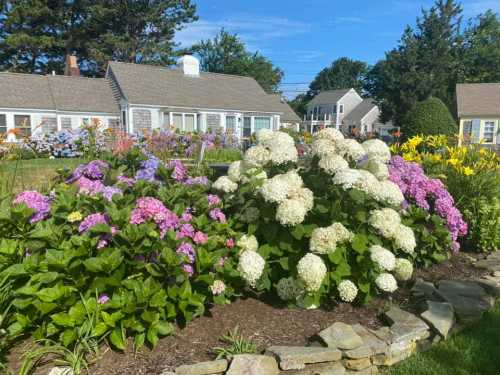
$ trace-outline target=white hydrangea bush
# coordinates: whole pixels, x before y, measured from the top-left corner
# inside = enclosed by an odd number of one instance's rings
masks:
[[[349,303],[365,302],[378,293],[393,293],[398,287],[398,281],[404,282],[412,278],[416,238],[411,228],[402,223],[404,197],[398,186],[389,180],[388,163],[391,157],[390,148],[381,140],[369,140],[362,143],[346,138],[336,129],[328,128],[315,133],[308,155],[300,159],[293,138],[285,132],[261,131],[256,134],[257,144],[247,150],[243,160],[230,164],[228,176],[220,177],[214,184],[214,189],[223,193],[225,208],[240,221],[242,232],[249,232],[235,243],[239,248],[237,270],[247,286],[260,290],[275,290],[280,300],[309,308],[332,299]]]

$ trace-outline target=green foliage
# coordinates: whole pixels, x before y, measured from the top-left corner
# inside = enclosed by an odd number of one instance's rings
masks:
[[[468,200],[464,212],[465,219],[468,224],[469,231],[465,241],[467,249],[481,251],[498,251],[500,248],[500,200],[497,196],[490,200],[483,197]]]
[[[253,354],[257,352],[257,345],[249,339],[245,338],[239,331],[239,327],[237,326],[232,330],[231,330],[225,335],[220,339],[227,345],[224,347],[217,347],[213,349],[214,353],[217,355],[216,359],[223,359],[221,358],[229,359],[235,355],[240,354]]]
[[[417,103],[413,109],[408,112],[405,122],[403,125],[402,130],[404,136],[409,137],[420,134],[427,135],[439,135],[437,134],[451,135],[457,133],[458,127],[450,112],[444,103],[439,98],[429,98],[430,99]]]
[[[284,73],[258,52],[252,53],[247,50],[244,44],[236,34],[232,34],[222,29],[216,37],[212,40],[203,40],[191,47],[192,52],[195,52],[200,58],[201,65],[202,69],[209,72],[239,75],[253,77],[262,87],[267,92],[277,92]]]

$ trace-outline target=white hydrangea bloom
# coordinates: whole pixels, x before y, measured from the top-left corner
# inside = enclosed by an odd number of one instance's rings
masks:
[[[344,139],[344,137],[342,133],[338,130],[334,128],[325,128],[315,133],[314,138],[317,139],[325,139],[333,141],[338,141]]]
[[[231,163],[228,169],[228,176],[232,181],[236,183],[240,181],[242,176],[243,170],[243,162],[241,161],[236,161],[232,163]]]
[[[389,293],[391,293],[397,290],[398,286],[397,287],[397,282],[393,275],[389,273],[383,273],[379,275],[376,277],[375,282],[378,288],[383,291]]]
[[[238,184],[232,181],[229,177],[225,176],[221,176],[212,185],[214,189],[225,192],[226,193],[231,193],[237,190],[238,188]]]
[[[351,241],[354,235],[341,223],[334,223],[327,227],[314,229],[311,235],[310,244],[310,250],[315,253],[320,254],[325,254],[329,253],[334,252],[338,243],[342,243],[344,242]]]
[[[255,287],[257,282],[262,275],[265,265],[265,260],[257,253],[253,251],[245,251],[241,253],[237,269],[242,277],[250,286]]]
[[[414,233],[411,228],[401,224],[397,226],[394,236],[395,246],[405,252],[409,254],[413,254],[416,247],[416,241]]]
[[[380,181],[378,188],[377,197],[376,197],[378,201],[383,202],[395,207],[399,207],[404,201],[404,196],[400,189],[398,185],[391,181],[387,180],[385,181]]]
[[[362,167],[372,173],[378,180],[383,181],[388,179],[389,175],[389,170],[387,164],[384,163],[376,160],[368,160],[368,162]]]
[[[318,139],[314,140],[311,146],[311,150],[312,154],[317,156],[321,158],[328,155],[332,155],[336,153],[336,148],[334,142],[331,141],[327,139]]]
[[[278,205],[276,213],[276,219],[283,225],[294,226],[303,222],[308,211],[301,200],[293,199],[286,199]]]
[[[297,269],[298,275],[300,279],[304,284],[306,290],[310,292],[314,292],[320,289],[322,283],[327,273],[327,269],[322,259],[318,256],[312,253],[308,253],[302,258],[300,260],[297,265]]]
[[[332,179],[334,184],[341,185],[345,189],[349,189],[354,187],[362,177],[360,171],[355,169],[344,169],[339,171],[338,171]]]
[[[362,159],[367,155],[365,150],[360,143],[353,139],[343,139],[336,142],[337,152],[342,156],[347,159],[354,161],[358,161]]]
[[[257,240],[255,236],[253,235],[243,235],[236,243],[238,247],[242,249],[242,251],[251,251],[256,252],[258,249],[259,245]]]
[[[226,287],[225,283],[221,280],[215,280],[211,286],[209,288],[211,291],[213,295],[219,295],[225,292]]]
[[[281,175],[284,180],[288,186],[288,194],[291,194],[296,191],[303,187],[303,181],[299,174],[298,174],[296,170],[291,170],[289,171],[283,175]]]
[[[263,144],[265,144],[273,138],[273,131],[269,129],[260,129],[256,134],[257,142]]]
[[[318,166],[329,174],[333,175],[337,172],[341,170],[349,168],[349,164],[345,159],[338,155],[334,154],[324,155],[319,161]]]
[[[270,202],[280,203],[284,201],[287,197],[289,193],[290,187],[286,179],[281,175],[277,175],[272,178],[265,180],[259,191],[263,197],[265,201]]]
[[[313,208],[314,204],[314,197],[313,192],[309,189],[303,187],[293,191],[290,196],[290,199],[301,201],[306,210],[309,211]]]
[[[341,281],[337,288],[339,293],[340,299],[345,302],[349,303],[354,301],[358,293],[358,289],[357,287],[352,281],[348,280],[344,280],[342,281]]]
[[[257,180],[262,181],[267,179],[267,173],[263,170],[259,168],[251,168],[245,171],[243,176],[242,174],[241,181],[246,182],[250,181],[251,180]]]
[[[370,253],[370,257],[373,262],[378,265],[381,269],[386,271],[390,271],[394,270],[395,266],[396,258],[392,252],[378,245],[374,245],[369,248]]]
[[[380,183],[378,179],[374,175],[368,171],[364,170],[359,170],[360,177],[355,184],[356,188],[366,193],[375,199],[377,199],[380,191]]]
[[[259,167],[263,166],[269,162],[270,158],[270,153],[264,146],[258,145],[252,147],[247,150],[244,157],[245,163],[251,167]]]
[[[378,230],[381,235],[386,238],[392,239],[397,232],[401,223],[401,219],[399,214],[394,210],[390,208],[384,208],[379,210],[374,210],[370,212],[369,223],[371,226]]]
[[[273,132],[271,137],[270,137],[264,142],[262,142],[262,144],[270,149],[284,147],[293,147],[295,146],[295,142],[293,138],[288,134],[284,132],[282,132],[276,131],[278,132]]]
[[[276,165],[281,165],[290,162],[296,163],[298,160],[298,152],[294,144],[291,146],[279,146],[271,148],[270,155],[271,162]]]
[[[397,280],[403,281],[407,281],[411,279],[413,272],[413,267],[412,263],[408,260],[403,258],[397,258],[396,260],[394,273]]]
[[[379,161],[383,163],[387,163],[391,157],[391,153],[389,148],[387,144],[381,140],[377,139],[371,139],[362,143],[362,146],[371,160],[375,160]]]
[[[289,278],[284,278],[280,279],[276,286],[277,294],[283,301],[287,301],[294,300],[301,295],[303,291],[303,287],[301,286],[299,282],[292,277],[287,277]]]

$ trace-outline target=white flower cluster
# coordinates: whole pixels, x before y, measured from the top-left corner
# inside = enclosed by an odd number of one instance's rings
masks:
[[[268,130],[262,130],[257,133],[258,146],[256,146],[264,149],[268,151],[266,162],[260,164],[262,167],[267,161],[271,161],[274,165],[281,165],[290,162],[297,162],[298,158],[298,153],[293,138],[289,135],[283,132],[275,132]],[[265,154],[260,148],[257,153],[259,156]],[[254,160],[255,151],[250,154],[252,160]],[[245,155],[245,161],[247,161],[248,151]]]
[[[215,280],[211,286],[209,287],[213,295],[219,295],[225,292],[226,288],[226,286],[224,282],[220,280]]]
[[[416,240],[412,229],[402,224],[400,216],[396,211],[390,208],[385,208],[378,210],[370,211],[369,224],[376,229],[385,238],[393,240],[397,248],[400,249],[409,254],[413,253],[416,246]]]
[[[284,278],[280,279],[276,286],[277,294],[283,301],[287,301],[294,300],[298,297],[303,293],[303,286],[296,280],[292,277],[287,277],[289,278]]]
[[[352,281],[348,280],[344,280],[339,283],[339,284],[337,288],[339,293],[340,299],[345,302],[349,302],[349,303],[354,301],[358,293],[358,289],[357,287]]]
[[[408,260],[403,258],[397,258],[395,263],[395,267],[394,272],[396,279],[402,281],[407,281],[411,279],[413,272],[413,267],[412,263]]]
[[[250,167],[262,167],[267,164],[270,160],[270,152],[264,147],[260,145],[256,145],[248,149],[245,154],[244,159],[245,164]]]
[[[294,226],[303,222],[308,211],[304,204],[300,200],[296,199],[287,199],[279,204],[276,213],[276,219],[283,225]]]
[[[357,162],[361,160],[367,156],[366,151],[360,143],[353,139],[343,139],[338,141],[336,145],[338,154],[347,159],[352,161]]]
[[[242,252],[240,256],[238,265],[237,269],[242,277],[250,286],[255,287],[257,282],[262,275],[265,265],[265,260],[256,252],[247,250]]]
[[[363,147],[369,159],[374,161],[378,161],[383,163],[387,163],[391,158],[391,153],[389,148],[386,143],[378,139],[370,139],[362,143],[362,147]]]
[[[229,177],[225,176],[221,176],[212,185],[214,189],[222,191],[226,193],[231,193],[237,190],[238,188],[238,184],[232,181]]]
[[[237,241],[236,245],[243,251],[251,251],[256,252],[258,249],[259,245],[257,240],[255,236],[253,235],[244,235]]]
[[[369,248],[370,253],[370,257],[372,261],[384,271],[390,271],[394,270],[396,262],[396,258],[392,252],[378,245],[374,245]]]
[[[349,241],[351,241],[353,237],[352,233],[340,223],[334,223],[328,227],[314,229],[311,235],[310,244],[310,251],[317,254],[325,254],[332,253],[336,250],[337,244]]]
[[[398,286],[397,287],[397,282],[393,275],[389,273],[380,273],[375,280],[375,284],[376,284],[378,288],[384,292],[391,293],[397,290]]]
[[[333,154],[327,154],[322,157],[318,162],[318,166],[324,170],[329,174],[333,175],[338,172],[349,168],[349,164],[344,158],[339,155]]]
[[[345,138],[344,137],[341,132],[333,128],[326,128],[316,133],[315,133],[313,142],[311,148],[313,154],[321,158],[326,157],[324,156],[332,155],[337,153],[337,143]]]
[[[308,253],[298,262],[297,267],[298,276],[304,285],[306,290],[310,292],[314,292],[319,290],[327,272],[327,269],[322,259],[318,256],[312,253]]]

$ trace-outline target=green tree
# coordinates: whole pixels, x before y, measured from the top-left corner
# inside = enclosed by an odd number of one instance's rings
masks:
[[[211,40],[203,40],[191,47],[191,51],[195,53],[199,57],[202,70],[215,73],[233,74],[253,77],[262,87],[267,92],[271,93],[279,91],[279,85],[283,77],[283,71],[274,65],[266,58],[257,52],[253,53],[249,52],[239,37],[235,34],[228,33],[223,29]]]
[[[432,97],[419,103],[417,103],[413,109],[408,112],[402,129],[403,135],[406,138],[419,134],[428,135],[447,134],[451,135],[456,133],[458,130],[458,126],[447,107],[439,98]]]
[[[288,103],[291,107],[297,114],[299,117],[303,118],[303,117],[307,112],[307,106],[308,102],[312,99],[306,94],[299,94],[292,100]]]
[[[332,65],[320,71],[310,85],[308,94],[311,98],[316,95],[321,91],[340,89],[355,88],[360,94],[363,90],[365,78],[368,72],[368,65],[364,62],[350,59],[346,57],[342,57],[332,62]]]

